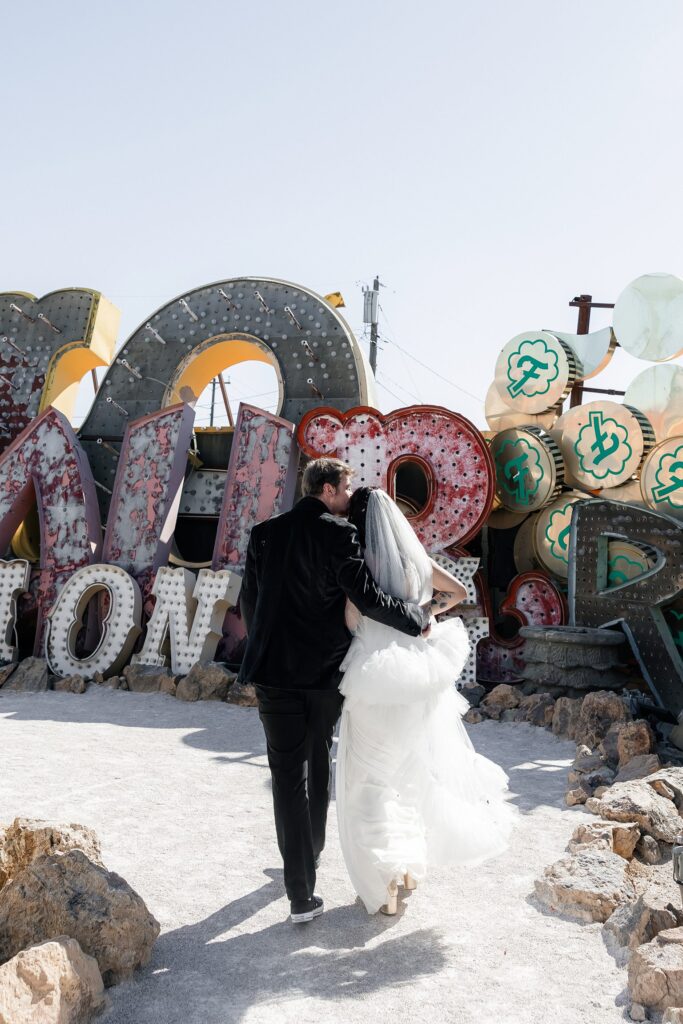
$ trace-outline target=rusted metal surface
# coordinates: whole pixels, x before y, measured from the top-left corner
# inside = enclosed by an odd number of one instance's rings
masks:
[[[158,568],[167,564],[176,521],[194,420],[194,410],[184,403],[138,419],[128,426],[124,436],[117,468],[115,457],[111,457],[111,477],[116,473],[103,547],[102,561],[120,566],[137,580],[144,602],[149,598],[155,573]]]
[[[569,561],[569,601],[571,625],[595,627],[620,624],[626,633],[649,686],[659,703],[677,715],[683,712],[683,659],[672,630],[673,622],[667,621],[666,608],[675,605],[683,593],[683,528],[675,519],[647,510],[598,499],[577,503],[572,512]],[[655,565],[646,572],[622,581],[619,585],[610,585],[609,540],[619,540],[654,550],[658,556]]]
[[[73,364],[72,380],[78,380],[86,365],[106,365],[111,355],[117,318],[111,315],[112,307],[95,290],[73,288],[52,292],[39,299],[26,293],[0,293],[0,450],[6,448],[32,421],[45,406],[44,392],[55,379],[61,358],[68,357]],[[78,360],[78,350],[86,349],[92,344],[93,359]],[[97,321],[103,318],[112,320],[102,330]]]
[[[506,596],[500,607],[500,615],[513,617],[521,626],[529,625],[550,627],[567,623],[567,608],[562,594],[548,576],[539,572],[527,572],[516,577],[509,586]],[[499,683],[521,681],[524,677],[525,658],[524,653],[525,641],[518,635],[511,639],[504,638],[492,627],[490,637],[480,641],[477,648],[477,678],[482,681]],[[484,608],[491,624],[493,621],[488,594],[484,589],[483,596]]]
[[[385,416],[375,409],[364,407],[353,409],[345,414],[330,408],[321,408],[303,416],[297,434],[300,448],[311,457],[329,455],[345,459],[355,470],[354,483],[358,485],[378,485],[394,495],[396,472],[403,461],[415,461],[421,466],[427,478],[429,495],[425,508],[409,519],[417,535],[429,550],[440,551],[451,545],[465,542],[481,529],[491,509],[495,487],[495,477],[492,460],[485,441],[478,429],[464,417],[438,406],[411,406]]]
[[[94,485],[88,462],[69,423],[62,414],[49,408],[33,420],[0,458],[0,550],[6,550],[14,533],[23,521],[36,499],[40,524],[41,552],[40,567],[33,574],[32,588],[37,604],[38,615],[34,651],[41,653],[44,636],[45,617],[63,585],[75,570],[97,560],[101,543],[100,523]]]

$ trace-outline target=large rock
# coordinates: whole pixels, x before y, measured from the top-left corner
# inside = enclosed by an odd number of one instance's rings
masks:
[[[473,724],[478,724],[485,720],[485,717],[478,708],[472,707],[463,716],[464,723]]]
[[[625,723],[619,731],[617,739],[617,748],[619,756],[618,766],[621,770],[636,756],[646,755],[652,752],[655,746],[655,736],[648,723],[642,719]]]
[[[663,782],[674,792],[674,801],[679,812],[683,813],[683,767],[665,767],[647,777],[648,784],[652,785],[659,780]]]
[[[572,698],[561,696],[555,701],[552,723],[552,732],[557,736],[575,739],[579,720],[582,701],[581,698]]]
[[[177,678],[168,668],[161,666],[153,666],[141,664],[129,664],[123,670],[123,675],[131,692],[146,693],[161,691],[175,695]]]
[[[46,855],[61,854],[71,850],[80,850],[93,862],[102,866],[100,843],[94,831],[80,824],[67,824],[55,823],[43,820],[16,817],[12,824],[0,833],[0,889],[39,857]]]
[[[61,936],[55,940],[39,944],[22,951],[0,967],[0,1024],[85,1024],[104,1007],[106,1000],[102,978],[96,960],[83,953],[77,941],[66,936]]]
[[[223,664],[219,662],[196,663],[190,671],[178,684],[176,695],[179,699],[187,701],[206,700],[213,700],[222,701],[226,699],[229,690],[236,678],[236,674],[232,672]]]
[[[614,949],[632,950],[642,944],[649,942],[660,932],[666,929],[676,928],[680,924],[682,915],[673,905],[661,906],[658,902],[649,900],[641,895],[636,901],[624,904],[615,910],[603,926],[608,945]]]
[[[106,987],[130,976],[137,967],[148,963],[154,942],[159,932],[159,924],[149,912],[142,899],[120,876],[93,863],[81,851],[73,850],[59,856],[39,857],[0,890],[0,963],[29,946],[65,935],[77,940],[84,952],[96,958]]]
[[[519,707],[521,699],[520,693],[517,687],[503,683],[494,687],[489,693],[480,703],[480,708],[485,709],[491,717],[499,717],[502,711]]]
[[[581,921],[606,921],[618,906],[635,898],[635,889],[627,871],[628,864],[625,859],[608,850],[589,846],[573,855],[565,857],[546,868],[543,877],[535,881],[535,887],[538,898],[550,909]]]
[[[486,690],[484,686],[475,682],[467,682],[462,687],[460,692],[468,701],[471,707],[478,707],[480,702],[486,694]]]
[[[589,694],[583,699],[576,734],[576,742],[594,749],[607,734],[611,726],[616,722],[626,721],[629,716],[624,703],[617,694],[607,691],[597,691]]]
[[[660,795],[644,780],[637,780],[632,782],[615,783],[599,798],[593,797],[588,800],[586,806],[593,813],[608,820],[637,822],[643,832],[667,843],[673,843],[683,823],[673,803]]]
[[[634,823],[624,823],[605,821],[582,823],[576,828],[568,845],[568,852],[575,853],[589,846],[606,849],[617,854],[627,860],[631,859],[641,835],[639,826]]]
[[[669,1007],[664,1013],[662,1020],[662,1024],[683,1024],[683,1007]]]
[[[527,720],[534,726],[551,728],[552,723],[555,701],[553,697],[548,693],[534,694],[533,696],[537,698],[535,705],[529,710]]]
[[[644,778],[657,772],[661,765],[659,758],[656,754],[642,754],[634,757],[618,772],[614,780],[616,782],[626,782]]]
[[[250,683],[239,683],[235,681],[231,686],[228,692],[226,699],[227,703],[245,707],[258,707],[258,702],[254,685]]]
[[[41,692],[49,689],[49,676],[47,662],[43,658],[28,657],[17,664],[16,668],[3,686],[3,692]]]
[[[658,842],[652,836],[646,835],[642,835],[636,847],[636,854],[642,859],[645,864],[652,865],[659,864],[662,859],[662,852]]]
[[[683,1005],[683,927],[661,931],[652,941],[640,946],[633,951],[628,966],[628,985],[631,998],[652,1010],[660,1012],[671,1006],[676,1007]]]
[[[16,663],[10,663],[0,667],[0,688],[4,685],[16,668]]]

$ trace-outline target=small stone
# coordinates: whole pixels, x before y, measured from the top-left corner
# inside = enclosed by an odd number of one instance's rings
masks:
[[[590,794],[585,789],[580,786],[573,789],[568,790],[565,796],[565,801],[568,806],[573,806],[585,804]]]
[[[530,711],[528,715],[528,720],[531,725],[550,728],[552,724],[555,702],[549,693],[535,695],[538,699],[535,705]]]
[[[55,691],[67,692],[79,694],[84,693],[87,688],[86,680],[81,676],[77,674],[63,678],[55,677],[52,686]]]
[[[609,787],[607,786],[598,786],[594,791],[593,796],[597,798],[601,797],[608,791]]]
[[[573,855],[564,858],[546,868],[541,879],[534,881],[537,897],[551,910],[566,914],[580,921],[606,921],[617,907],[635,898],[634,886],[627,872],[628,862],[610,851],[589,846]]]
[[[618,745],[618,737],[622,724],[621,722],[617,722],[610,727],[607,733],[598,745],[597,749],[607,762],[611,766],[616,768],[619,760]]]
[[[619,765],[620,769],[629,763],[634,757],[651,753],[655,745],[655,737],[648,723],[644,720],[636,720],[624,724],[618,733],[617,746],[619,757]]]
[[[60,936],[56,939],[35,945],[18,953],[0,967],[0,1024],[84,1024],[103,1009],[106,1002],[101,974],[96,960],[83,952],[78,942],[67,936]]]
[[[169,692],[168,689],[171,684],[175,684],[176,678],[167,667],[159,666],[154,666],[142,664],[129,664],[123,670],[123,675],[131,692],[144,693],[158,692],[166,686],[165,692]]]
[[[577,754],[572,765],[573,769],[577,772],[586,774],[595,770],[605,767],[605,760],[600,754],[592,752],[588,754]]]
[[[520,702],[520,695],[517,687],[503,683],[494,687],[485,698],[481,701],[481,705],[488,707],[499,707],[501,710],[515,708],[519,706]]]
[[[3,692],[42,692],[49,689],[48,666],[44,658],[29,657],[19,662],[9,678],[3,685]]]
[[[486,689],[480,684],[469,682],[470,683],[465,683],[460,692],[464,695],[472,707],[478,707],[480,702],[486,694]]]
[[[633,1002],[631,1005],[629,1012],[630,1019],[634,1021],[641,1022],[647,1021],[648,1019],[645,1007],[641,1004]]]
[[[673,789],[661,779],[656,779],[651,784],[653,789],[662,796],[674,802],[675,802],[675,794]]]
[[[653,865],[660,863],[662,859],[662,853],[658,842],[652,836],[646,835],[642,835],[636,847],[636,852],[646,864]]]
[[[463,721],[469,724],[478,724],[484,720],[484,716],[478,708],[471,707],[463,716]]]
[[[614,782],[626,782],[644,778],[657,772],[661,765],[659,758],[655,753],[650,754],[636,755],[624,767],[619,770]]]
[[[683,767],[677,767],[672,766],[662,768],[655,774],[652,775],[647,778],[648,785],[652,785],[659,780],[663,781],[674,793],[674,800],[679,813],[683,812]]]
[[[7,680],[14,671],[16,667],[16,663],[10,663],[5,665],[0,668],[0,688],[4,685]]]
[[[618,823],[606,821],[583,823],[578,825],[573,834],[568,847],[568,852],[575,853],[581,848],[588,846],[595,846],[612,851],[627,860],[631,858],[641,834],[638,825],[634,823]]]
[[[586,745],[593,749],[604,739],[613,723],[626,721],[629,716],[624,703],[620,697],[615,693],[603,690],[587,694],[582,703],[577,730],[577,741]]]
[[[639,946],[634,950],[628,964],[628,986],[632,999],[651,1009],[662,1011],[669,1007],[680,1007],[683,1003],[683,928],[679,927],[662,931],[650,942]]]
[[[605,765],[601,768],[590,772],[583,776],[584,783],[594,789],[598,787],[607,787],[611,785],[615,777],[615,773]]]
[[[245,684],[234,682],[230,687],[227,694],[226,701],[231,704],[244,707],[258,707],[258,702],[254,685],[250,683]],[[477,710],[471,707],[470,711]]]

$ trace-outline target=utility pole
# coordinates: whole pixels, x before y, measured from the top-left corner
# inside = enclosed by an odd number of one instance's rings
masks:
[[[372,289],[366,288],[363,289],[364,299],[364,323],[370,323],[370,341],[369,360],[372,371],[376,376],[377,356],[378,326],[378,299],[380,283],[378,276],[375,276]]]

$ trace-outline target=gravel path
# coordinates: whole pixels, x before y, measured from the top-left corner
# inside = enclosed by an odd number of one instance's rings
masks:
[[[101,840],[105,865],[123,875],[144,899],[163,927],[150,964],[132,981],[112,989],[103,1024],[362,1024],[384,1020],[393,1024],[577,1024],[611,1024],[624,1019],[626,977],[604,949],[599,925],[581,925],[546,914],[533,900],[533,881],[546,865],[561,855],[574,825],[591,816],[563,805],[566,771],[575,746],[531,726],[486,722],[468,729],[478,749],[509,772],[511,798],[520,813],[509,854],[476,869],[439,872],[406,898],[397,918],[368,917],[350,888],[337,845],[334,807],[318,887],[328,906],[324,916],[306,927],[289,925],[273,825],[269,779],[260,724],[254,710],[213,703],[186,704],[164,695],[139,695],[91,687],[83,697],[69,694],[0,695],[0,822],[20,815],[83,823],[95,829]]]

